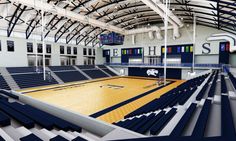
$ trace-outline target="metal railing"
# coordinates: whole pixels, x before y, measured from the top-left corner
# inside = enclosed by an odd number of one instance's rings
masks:
[[[103,65],[118,66],[157,66],[162,67],[165,65],[161,63],[160,64],[156,64],[140,63],[134,63],[136,64],[128,63],[106,63]],[[222,66],[226,65],[224,64],[194,64],[194,67],[199,67],[204,68],[202,67],[211,68],[222,68]],[[180,64],[167,64],[167,67],[193,67],[193,64],[191,63],[184,63]]]

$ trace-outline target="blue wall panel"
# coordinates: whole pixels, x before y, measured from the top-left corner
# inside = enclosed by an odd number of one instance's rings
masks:
[[[181,58],[181,63],[192,63],[193,59],[193,44],[186,44],[182,45],[175,45],[167,46],[167,58],[171,58],[173,56],[180,56]],[[164,52],[165,54],[164,46],[162,46],[161,49],[161,61],[163,64]]]
[[[121,63],[129,63],[129,58],[142,58],[143,56],[143,48],[139,47],[141,48],[129,48],[121,49]]]
[[[128,75],[131,76],[135,76],[148,77],[159,78],[159,76],[163,76],[164,74],[164,69],[162,68],[143,68],[133,67],[129,67],[128,71]],[[168,68],[167,71],[167,78],[172,79],[182,79],[182,71],[183,70],[179,69]],[[158,72],[157,76],[149,75],[148,75],[147,71],[150,70],[157,70]]]
[[[229,64],[229,58],[230,50],[229,52],[230,48],[230,43],[228,42],[220,42],[219,49],[219,64]]]
[[[103,57],[107,58],[106,59],[106,63],[110,63],[110,50],[103,50]]]

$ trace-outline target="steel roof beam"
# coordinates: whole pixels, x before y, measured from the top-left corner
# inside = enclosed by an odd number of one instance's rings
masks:
[[[107,30],[116,32],[122,34],[124,34],[124,30],[115,26],[102,22],[98,20],[93,19],[77,13],[70,11],[67,10],[54,5],[49,4],[44,2],[41,2],[37,0],[35,2],[35,4],[28,0],[11,0],[11,1],[20,3],[27,6],[32,7],[33,7],[38,10],[44,9],[44,11],[49,11],[54,8],[55,9],[55,13],[53,14],[56,14],[60,16],[65,16],[74,21],[77,21],[85,24],[89,24],[95,27],[99,27],[103,29],[107,29]]]
[[[9,38],[11,34],[18,21],[19,20],[21,15],[22,15],[26,8],[26,6],[23,7],[23,9],[21,9],[21,5],[23,4],[19,4],[16,9],[13,15],[12,16],[11,20],[9,22],[7,30],[7,35]]]

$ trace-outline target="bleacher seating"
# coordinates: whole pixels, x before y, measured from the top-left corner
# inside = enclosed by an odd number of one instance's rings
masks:
[[[95,69],[95,66],[93,65],[81,65],[77,66],[77,67],[82,70],[91,69]]]
[[[228,72],[229,77],[235,89],[236,89],[236,79],[232,74],[231,72]]]
[[[117,76],[117,74],[116,74],[110,70],[106,68],[107,69],[101,69],[110,75],[113,76]]]
[[[162,128],[166,125],[177,112],[176,111],[177,109],[175,108],[173,108],[165,115],[157,122],[151,127],[150,132],[151,135],[155,135],[159,133]]]
[[[18,112],[10,107],[9,107],[6,105],[2,103],[6,101],[0,101],[0,110],[13,118],[27,128],[33,128],[35,123],[34,121],[22,114]]]
[[[0,75],[0,89],[3,89],[10,90],[10,87],[9,86],[3,77]]]
[[[18,102],[11,99],[11,103],[8,99],[12,98],[7,96],[11,94],[9,91],[9,93],[3,100],[0,96],[0,125],[1,129],[0,134],[0,140],[4,141],[8,138],[12,140],[29,141],[41,141],[45,140],[39,135],[47,136],[47,139],[48,137],[50,141],[52,140],[57,141],[64,140],[85,141],[87,140],[80,136],[80,132],[82,131],[82,128],[74,124],[52,115],[48,113],[38,109],[26,104],[22,104]],[[70,135],[71,139],[66,138],[65,134]],[[49,136],[43,132],[47,131]]]
[[[204,135],[208,119],[210,111],[211,105],[211,100],[209,100],[207,99],[204,104],[202,108],[201,112],[199,116],[193,131],[192,134],[193,137],[202,138],[204,137]]]
[[[214,78],[211,85],[210,89],[208,93],[208,97],[214,97],[216,88],[216,84],[218,77],[218,72],[219,74],[218,70],[215,74]]]
[[[102,69],[104,69],[108,68],[104,65],[98,65],[96,66]]]
[[[184,131],[185,127],[189,122],[189,119],[190,121],[192,115],[196,109],[197,104],[193,103],[191,105],[187,110],[183,116],[175,127],[172,131],[170,135],[170,136],[177,137],[181,136],[183,131]]]
[[[117,123],[114,123],[115,125],[126,128],[139,133],[143,134],[150,130],[154,124],[160,120],[165,114],[165,111],[162,111],[157,114],[153,113],[147,116],[145,116],[145,115],[140,118],[134,117],[134,118],[130,120],[131,119],[124,120],[126,121],[121,121]]]
[[[168,107],[172,107],[178,104],[181,105],[185,104],[186,102],[197,89],[198,86],[201,85],[208,75],[204,75],[204,76],[199,77],[188,81],[181,85],[175,88],[163,95],[158,99],[154,99],[154,100],[150,102],[138,109],[125,116],[125,118],[143,114],[143,113],[147,113],[153,111],[160,110],[158,109],[163,109]]]
[[[232,114],[232,112],[230,104],[228,97],[223,95],[222,97],[221,95],[221,103],[222,101],[221,106],[221,130],[222,136],[229,138],[236,138],[236,131],[234,126],[234,122]]]
[[[219,74],[219,71],[214,71],[210,76],[208,82],[201,87],[199,87],[209,75],[209,74],[198,77],[187,81],[181,85],[164,94],[159,98],[153,100],[145,105],[125,116],[125,119],[114,124],[123,128],[143,134],[149,133],[154,136],[158,135],[178,112],[176,106],[181,106],[185,105],[189,98],[195,93],[197,89],[200,89],[199,93],[195,95],[197,101],[189,103],[189,106],[181,118],[177,122],[178,122],[171,132],[169,138],[181,138],[185,129],[189,123],[197,108],[202,108],[193,129],[191,137],[200,140],[205,138],[206,127],[208,122],[212,104],[214,100],[205,99],[205,102],[203,106],[197,106],[203,98],[205,93],[208,98],[214,97],[217,85],[218,76],[221,76],[221,93],[226,93],[228,92],[225,79],[226,74]],[[19,97],[7,91],[0,90],[0,126],[3,127],[11,126],[11,122],[12,120],[29,129],[39,126],[44,129],[49,130],[58,129],[66,132],[71,131],[81,132],[81,128],[73,124],[29,105],[16,102],[9,102],[9,97],[16,99]],[[229,138],[236,138],[236,134],[234,124],[234,117],[230,103],[229,96],[225,95],[221,95],[221,129],[222,137]],[[29,72],[32,71],[32,68],[22,68],[15,71],[10,68],[13,77],[21,88],[26,87],[42,86],[43,85],[56,84],[55,80],[49,83],[42,80],[42,74],[35,73],[21,74],[15,74],[18,73],[22,73],[24,69]],[[65,66],[61,67],[55,66],[50,68],[55,74],[65,82],[78,81],[88,79],[72,66]],[[108,73],[106,66],[98,65],[99,69],[94,66],[80,66],[82,71],[92,78],[96,78],[109,77],[104,73],[100,69]],[[20,138],[20,140],[28,141],[29,140],[42,140],[37,134],[31,133]],[[57,135],[49,140],[70,140],[63,136]],[[236,84],[236,79],[229,71],[228,73],[230,80],[235,87]],[[85,141],[82,137],[78,136],[72,140],[75,141]],[[35,75],[41,75],[39,81]],[[209,91],[207,94],[206,92],[209,87]]]
[[[44,80],[43,78],[43,74],[41,73],[31,73],[29,74],[24,74],[12,75],[13,78],[19,86],[21,88],[27,88],[41,86],[54,84],[58,84],[57,83],[54,79],[55,78],[51,78],[51,80]]]
[[[63,71],[70,70],[74,70],[76,69],[72,66],[49,66],[50,70],[53,71]]]
[[[28,135],[24,137],[20,138],[20,141],[44,141],[40,139],[40,138],[33,134],[29,134],[31,135]]]
[[[1,94],[5,95],[14,99],[19,99],[19,97],[18,96],[4,90],[0,90],[0,94]]]
[[[221,75],[221,93],[228,93],[227,87],[226,84],[224,75]]]
[[[10,125],[10,119],[7,115],[2,112],[0,112],[0,126],[2,127]]]
[[[200,101],[203,97],[206,92],[209,85],[207,82],[203,87],[198,94],[196,98],[196,100]]]
[[[36,72],[36,67],[8,67],[7,69],[10,74],[25,73],[29,73]],[[42,68],[40,67],[37,69],[42,70]]]
[[[55,72],[55,73],[62,81],[67,82],[79,81],[83,80],[87,80],[87,79],[84,75],[77,71],[67,71],[65,72]]]
[[[43,80],[43,71],[42,67],[11,67],[7,68],[8,71],[17,84],[18,84],[19,88],[28,88],[42,86],[60,83],[62,83],[86,80],[87,80],[89,75],[92,79],[101,78],[112,76],[117,76],[116,74],[103,65],[96,66],[94,65],[81,65],[79,66],[51,66],[47,67],[51,70],[46,70],[47,74],[46,74],[49,79],[50,77],[50,80]],[[0,84],[0,89],[3,89],[10,90],[10,88],[2,76],[0,74],[0,80],[1,86]],[[54,79],[57,75],[62,81],[57,80],[57,78]],[[79,70],[77,69],[81,69],[83,72]],[[97,67],[101,67],[102,68],[97,68]],[[88,76],[85,75],[87,74]]]
[[[27,105],[22,105],[16,102],[12,103],[10,103],[6,101],[1,101],[0,103],[2,103],[8,106],[9,107],[13,108],[17,111],[26,116],[32,119],[38,124],[47,129],[52,129],[54,125],[55,126],[60,129],[63,130],[67,131],[71,129],[72,130],[76,131],[81,132],[81,128],[63,120],[49,114],[38,109],[31,107],[33,106]]]
[[[94,70],[83,70],[83,72],[84,72],[89,76],[94,79],[99,78],[109,77],[105,74],[105,73],[97,69],[92,69]]]
[[[98,67],[107,73],[112,76],[117,76],[117,74],[116,74],[110,70],[104,65],[97,65],[97,67]]]

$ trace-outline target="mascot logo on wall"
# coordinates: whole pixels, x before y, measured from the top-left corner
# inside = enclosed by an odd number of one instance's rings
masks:
[[[230,52],[232,52],[236,51],[236,36],[228,33],[221,33],[219,34],[212,34],[211,37],[210,37],[206,40],[210,41],[214,41],[225,40],[229,42],[230,44]]]
[[[147,71],[147,75],[150,76],[157,76],[159,72],[157,71],[159,70],[152,69],[148,69]]]

